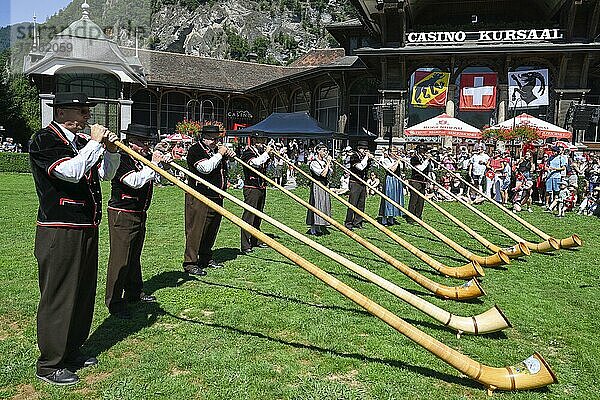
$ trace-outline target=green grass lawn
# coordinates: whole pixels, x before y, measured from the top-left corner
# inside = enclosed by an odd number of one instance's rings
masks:
[[[487,399],[484,388],[421,348],[271,249],[259,249],[250,256],[238,255],[240,229],[224,220],[215,247],[215,256],[227,266],[198,279],[183,274],[181,266],[184,243],[183,218],[183,191],[174,187],[157,188],[149,215],[147,236],[142,261],[146,291],[157,296],[160,302],[133,306],[134,319],[125,322],[109,316],[103,302],[108,250],[106,219],[101,225],[98,293],[92,331],[84,351],[99,358],[99,366],[79,371],[82,382],[71,388],[54,388],[34,378],[37,353],[35,319],[39,293],[33,248],[37,202],[31,175],[0,174],[0,398],[39,399],[364,399]],[[585,242],[581,249],[533,255],[503,268],[487,268],[482,284],[488,295],[474,301],[460,302],[437,299],[338,231],[316,240],[404,288],[453,313],[464,316],[479,314],[498,303],[514,327],[488,336],[455,336],[454,332],[372,284],[265,223],[262,231],[275,235],[280,242],[427,333],[480,362],[495,367],[514,365],[539,350],[555,371],[560,382],[547,388],[528,392],[495,392],[494,397],[517,399],[598,398],[597,382],[600,377],[598,334],[600,315],[598,304],[600,244],[600,219],[571,214],[560,220],[538,209],[522,216],[558,239],[577,232]],[[465,262],[421,227],[402,225],[392,228],[404,238],[448,265],[458,266]],[[371,226],[357,232],[428,277],[447,285],[459,285],[461,281],[442,277]],[[268,190],[266,212],[304,234],[305,210],[275,190]],[[424,220],[477,254],[487,254],[480,245],[426,206]],[[507,238],[456,204],[443,205],[499,246],[512,244]],[[520,235],[534,242],[536,237],[487,205],[483,209]],[[334,202],[334,217],[342,221],[346,209]],[[379,200],[370,197],[367,207],[370,215],[375,215]],[[226,208],[241,216],[241,209],[226,201]],[[296,193],[307,200],[309,191],[299,188]],[[109,196],[109,186],[103,185],[105,203]]]

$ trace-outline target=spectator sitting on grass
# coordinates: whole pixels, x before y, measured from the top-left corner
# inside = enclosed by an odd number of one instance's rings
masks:
[[[236,174],[236,179],[233,185],[233,188],[236,189],[242,189],[244,185],[244,183],[243,179],[240,174]]]
[[[375,189],[379,190],[380,188],[380,181],[375,172],[371,172],[370,175],[369,179],[367,180],[367,184],[368,188],[367,193],[370,196],[375,195],[376,193]]]
[[[568,197],[570,193],[569,189],[568,189],[566,181],[561,181],[559,185],[560,190],[559,190],[558,194],[554,199],[548,208],[547,212],[552,212],[556,207],[558,211],[557,217],[564,217],[565,207],[565,202]]]

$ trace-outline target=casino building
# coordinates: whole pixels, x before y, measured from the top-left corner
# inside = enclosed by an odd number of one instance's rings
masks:
[[[394,142],[404,141],[402,129],[444,112],[479,127],[503,121],[524,112],[574,131],[573,142],[581,142],[592,148],[600,148],[596,107],[600,102],[600,2],[595,0],[533,0],[526,2],[514,0],[350,0],[357,12],[357,19],[332,24],[326,27],[341,48],[312,50],[288,66],[276,66],[121,47],[91,19],[86,2],[82,7],[82,17],[56,36],[46,48],[39,46],[26,57],[24,69],[39,89],[43,124],[52,119],[50,107],[43,106],[60,90],[81,90],[102,103],[94,111],[93,119],[114,129],[125,128],[131,121],[154,126],[163,134],[172,133],[177,122],[184,119],[221,121],[229,129],[258,122],[272,112],[306,111],[326,126],[344,134],[351,140],[358,137],[373,137],[382,142],[388,131],[380,117],[382,108],[394,111],[391,130]],[[489,109],[464,111],[459,106],[461,74],[496,74],[495,101]],[[410,98],[417,71],[450,73],[443,107],[417,107]],[[548,70],[544,83],[548,98],[546,104],[533,106],[517,101],[510,90],[509,72]],[[469,93],[475,96],[483,95],[476,83]]]

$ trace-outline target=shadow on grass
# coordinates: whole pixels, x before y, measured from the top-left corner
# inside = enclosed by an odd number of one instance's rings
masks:
[[[110,349],[118,343],[124,340],[129,336],[145,328],[153,325],[159,317],[166,314],[163,308],[157,303],[145,303],[130,307],[133,319],[127,320],[120,319],[110,314],[94,331],[85,343],[83,352],[91,356],[96,357],[100,354]]]
[[[434,253],[431,248],[427,248],[426,250],[420,249],[425,253],[432,257],[437,258],[443,258],[459,262],[464,262],[464,259],[450,255],[444,254]],[[389,240],[381,240],[380,238],[372,237],[365,237],[370,241],[378,242],[387,244],[398,245],[395,241]],[[443,243],[435,238],[431,240],[439,245],[443,245]],[[414,244],[412,243],[414,247],[420,248]]]
[[[239,249],[235,248],[230,248],[224,247],[226,248],[219,248],[214,250],[213,253],[213,257],[216,261],[221,262],[225,262],[229,261],[234,260],[240,255],[240,253]]]
[[[110,314],[91,335],[84,346],[86,350],[86,354],[96,357],[103,352],[108,350],[116,344],[144,328],[153,325],[159,316],[167,314],[159,303],[137,303],[129,306],[133,318],[129,320],[120,319]],[[189,281],[196,281],[197,279],[182,271],[166,271],[154,276],[143,284],[147,294],[151,294],[161,289],[170,287],[175,288]]]
[[[400,370],[405,369],[424,376],[441,380],[445,382],[475,389],[481,390],[482,386],[469,379],[443,373],[426,367],[408,364],[398,360],[393,359],[373,357],[358,353],[347,353],[334,350],[329,348],[325,348],[314,345],[295,342],[273,337],[259,332],[254,332],[227,325],[211,323],[185,318],[168,313],[166,314],[180,321],[192,323],[208,327],[222,329],[242,335],[254,337],[260,339],[269,341],[298,349],[305,349],[327,355],[333,355],[344,358],[349,358],[365,362],[375,363],[389,366]]]
[[[339,250],[335,250],[337,253],[346,257],[351,257],[366,260],[364,261],[368,261],[385,264],[387,262],[386,261],[379,258],[370,257],[364,256],[359,255],[354,253],[346,252]]]
[[[233,285],[222,283],[212,282],[202,279],[196,279],[196,280],[209,286],[214,286],[236,290],[250,292],[265,297],[272,298],[289,302],[304,305],[321,309],[325,309],[349,312],[362,315],[370,315],[369,313],[357,308],[349,308],[340,306],[319,304],[307,302],[302,300],[273,293],[264,292],[254,289],[242,287],[238,287]]]

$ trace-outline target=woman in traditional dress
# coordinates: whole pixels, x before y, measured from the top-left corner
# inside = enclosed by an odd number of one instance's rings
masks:
[[[395,176],[393,174],[399,175],[401,172],[401,168],[402,162],[398,154],[398,149],[393,145],[383,156],[380,163],[386,170],[386,176],[383,190],[387,197],[404,207],[404,190],[402,182]],[[404,215],[398,208],[382,198],[380,203],[379,216],[381,217],[382,225],[392,225],[396,224],[395,217]]]
[[[327,146],[320,142],[315,148],[316,156],[309,164],[311,175],[314,179],[326,186],[332,173],[331,163],[332,159],[329,153]],[[314,183],[312,182],[309,203],[322,212],[329,216],[331,215],[331,202],[329,193]],[[308,234],[313,235],[320,236],[328,233],[326,226],[329,226],[329,223],[311,210],[307,210],[306,224],[310,226]]]

